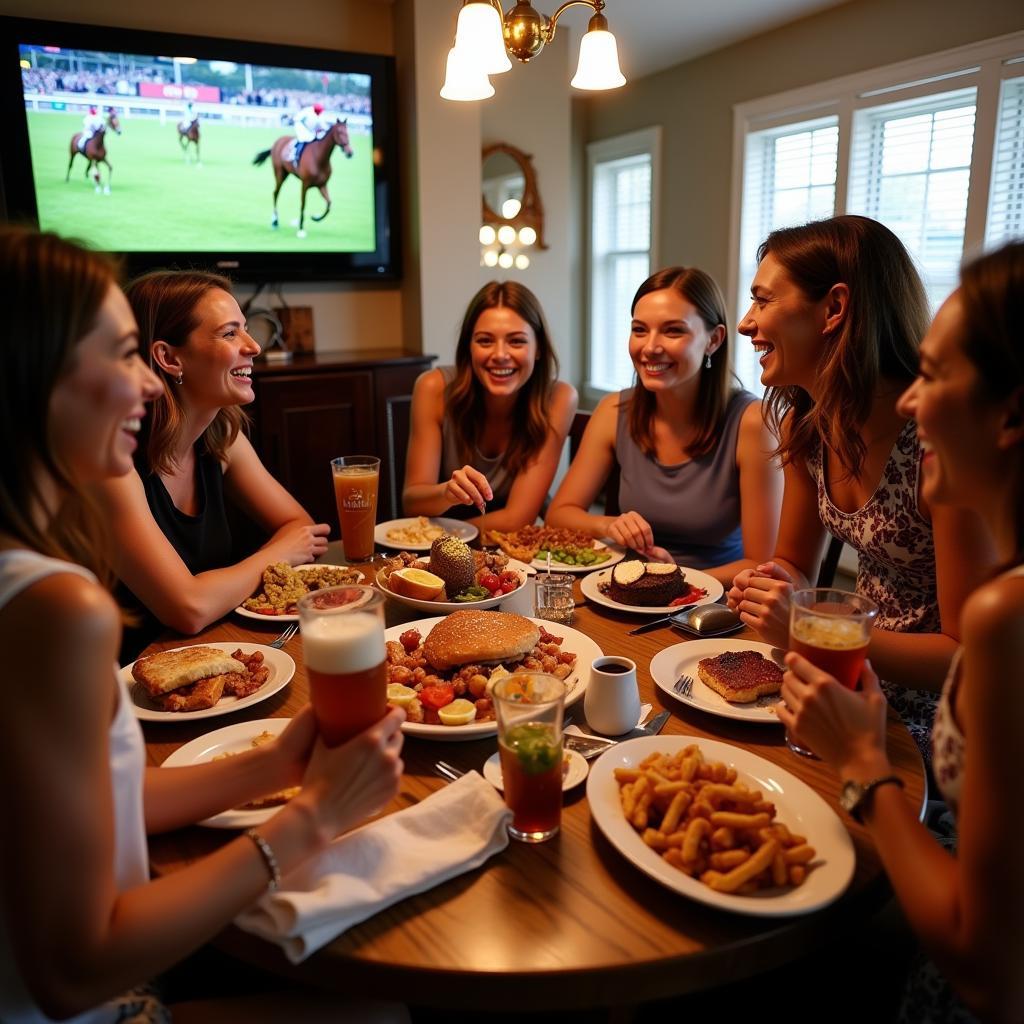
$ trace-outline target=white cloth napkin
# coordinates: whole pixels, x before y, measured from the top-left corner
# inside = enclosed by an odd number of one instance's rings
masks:
[[[268,894],[235,920],[239,927],[280,945],[292,963],[298,963],[343,932],[406,897],[421,892],[476,867],[508,845],[507,825],[512,815],[492,786],[474,770],[410,808],[390,815],[335,840],[321,855],[283,878],[280,890]]]
[[[636,724],[638,728],[645,720],[652,710],[652,705],[647,703],[642,703],[640,707],[640,713]],[[602,734],[592,733],[586,733],[573,723],[564,729],[566,733],[583,736],[596,735],[600,736]]]

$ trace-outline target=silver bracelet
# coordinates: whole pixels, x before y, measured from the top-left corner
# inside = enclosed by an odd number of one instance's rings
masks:
[[[271,877],[268,886],[268,892],[273,892],[279,889],[281,882],[281,876],[278,862],[272,848],[265,838],[254,829],[248,829],[245,834],[253,841],[263,859]]]

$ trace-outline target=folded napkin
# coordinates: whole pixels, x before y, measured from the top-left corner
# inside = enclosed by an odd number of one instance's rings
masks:
[[[508,845],[507,825],[512,815],[492,786],[474,770],[408,809],[390,815],[335,840],[322,854],[283,878],[280,890],[269,893],[235,920],[238,927],[280,945],[292,963],[298,963],[343,932],[393,904],[476,867]]]
[[[563,730],[567,733],[586,737],[593,735],[599,736],[603,735],[595,732],[587,733],[574,724],[571,724]],[[647,703],[642,703],[640,707],[640,711],[637,722],[637,728],[643,723],[652,710],[652,705]]]

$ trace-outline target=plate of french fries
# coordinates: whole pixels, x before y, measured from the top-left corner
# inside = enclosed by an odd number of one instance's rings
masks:
[[[594,822],[617,850],[643,872],[680,894],[717,908],[757,916],[792,916],[818,910],[836,900],[847,888],[856,866],[852,839],[839,817],[809,785],[773,763],[730,744],[692,736],[654,736],[622,741],[593,763],[587,783],[587,796]]]

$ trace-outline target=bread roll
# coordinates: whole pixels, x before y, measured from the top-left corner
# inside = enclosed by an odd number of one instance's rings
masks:
[[[443,670],[473,663],[515,661],[529,653],[540,640],[540,629],[529,620],[517,614],[488,611],[460,610],[452,613],[434,627],[424,640],[424,656],[433,668]]]

